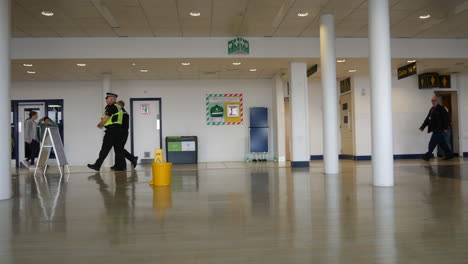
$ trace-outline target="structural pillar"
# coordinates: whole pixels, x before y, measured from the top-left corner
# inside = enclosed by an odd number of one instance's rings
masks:
[[[10,164],[11,162],[11,146],[10,115],[11,111],[10,90],[10,13],[10,0],[6,0],[4,1],[0,1],[0,105],[3,110],[0,110],[0,124],[2,124],[2,129],[0,132],[0,145],[2,148],[0,152],[0,200],[8,199],[12,197],[11,174]]]
[[[309,137],[309,114],[308,99],[307,66],[305,62],[291,62],[290,87],[291,116],[292,126],[292,167],[310,167]]]
[[[102,76],[102,92],[103,96],[102,103],[103,103],[102,110],[104,114],[104,109],[107,105],[105,98],[106,98],[106,93],[111,92],[112,92],[111,81],[111,74],[109,73],[103,73]],[[114,152],[112,149],[111,151],[106,159],[103,164],[106,167],[111,167],[114,159]],[[103,137],[104,135],[104,130],[106,129],[103,129]]]
[[[373,182],[375,186],[394,186],[393,152],[392,117],[391,67],[390,42],[389,8],[389,4],[388,0],[368,0],[369,28],[369,46],[370,76],[371,98],[372,161],[373,169]]]
[[[338,115],[338,104],[336,82],[336,66],[335,43],[335,36],[334,15],[326,14],[321,16],[320,33],[321,69],[321,74],[323,94],[323,138],[324,172],[327,174],[335,174],[339,173],[339,152]]]
[[[276,132],[277,141],[276,148],[278,160],[280,162],[286,162],[286,147],[285,117],[284,95],[283,84],[283,80],[279,74],[274,77],[275,85],[275,93],[274,102],[276,110],[276,124],[277,134]]]

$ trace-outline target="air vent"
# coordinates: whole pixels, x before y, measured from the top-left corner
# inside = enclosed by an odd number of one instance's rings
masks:
[[[151,158],[151,152],[144,152],[144,158]]]

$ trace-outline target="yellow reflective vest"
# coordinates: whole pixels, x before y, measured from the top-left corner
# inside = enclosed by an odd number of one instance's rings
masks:
[[[119,105],[115,103],[114,102],[114,106],[116,106],[118,110],[118,112],[113,114],[104,125],[104,127],[105,127],[116,124],[121,125],[122,125],[123,118],[123,114],[122,107]],[[113,121],[113,120],[116,115],[117,117],[116,121]],[[104,114],[102,118],[106,117],[105,116]]]

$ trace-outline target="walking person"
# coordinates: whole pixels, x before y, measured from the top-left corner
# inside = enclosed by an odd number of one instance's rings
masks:
[[[37,156],[39,151],[39,147],[40,143],[39,144],[38,129],[38,125],[35,120],[38,118],[37,112],[33,111],[29,111],[29,118],[25,121],[24,128],[24,138],[26,150],[26,160],[22,162],[26,167],[30,168],[34,168],[35,159]]]
[[[448,147],[450,151],[452,151],[451,142],[452,127],[451,116],[448,108],[444,106],[444,107],[448,114],[449,118],[449,124],[448,131],[444,133],[443,132],[443,136],[444,140]],[[437,156],[439,157],[443,157],[445,153],[444,152],[441,146],[439,145],[437,148]]]
[[[122,107],[115,103],[118,95],[113,93],[106,93],[106,101],[107,105],[105,108],[105,112],[97,126],[98,128],[102,129],[103,127],[106,128],[101,149],[98,158],[94,164],[88,164],[87,166],[91,169],[99,171],[101,166],[111,149],[114,148],[115,154],[115,171],[126,171],[126,164],[120,139],[121,135],[122,124],[123,116]]]
[[[42,142],[45,132],[46,128],[49,127],[58,127],[58,125],[48,117],[46,116],[40,120],[38,124],[40,128],[40,141]]]
[[[124,101],[121,100],[116,103],[121,106],[123,114],[122,124],[120,140],[121,147],[123,151],[124,157],[131,162],[133,169],[137,166],[138,157],[130,153],[125,149],[125,145],[127,141],[129,133],[129,115],[127,111],[124,109],[125,105]],[[110,169],[115,169],[115,165]]]
[[[448,160],[453,158],[454,156],[449,147],[444,139],[444,133],[447,133],[449,128],[449,116],[447,112],[444,107],[439,104],[439,99],[434,96],[431,100],[432,106],[424,122],[420,128],[421,132],[428,126],[428,133],[432,133],[430,141],[428,145],[428,152],[421,157],[428,162],[432,158],[434,149],[438,145],[442,148],[445,154],[444,160]]]

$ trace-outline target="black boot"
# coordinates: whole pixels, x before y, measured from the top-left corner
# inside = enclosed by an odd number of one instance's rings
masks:
[[[131,163],[134,169],[137,165],[138,157],[139,156],[135,156]]]
[[[447,154],[446,154],[445,158],[442,160],[452,160],[450,159],[454,158],[454,154],[453,153],[449,153]]]
[[[96,171],[99,171],[100,169],[101,168],[94,164],[88,164],[87,167]]]

